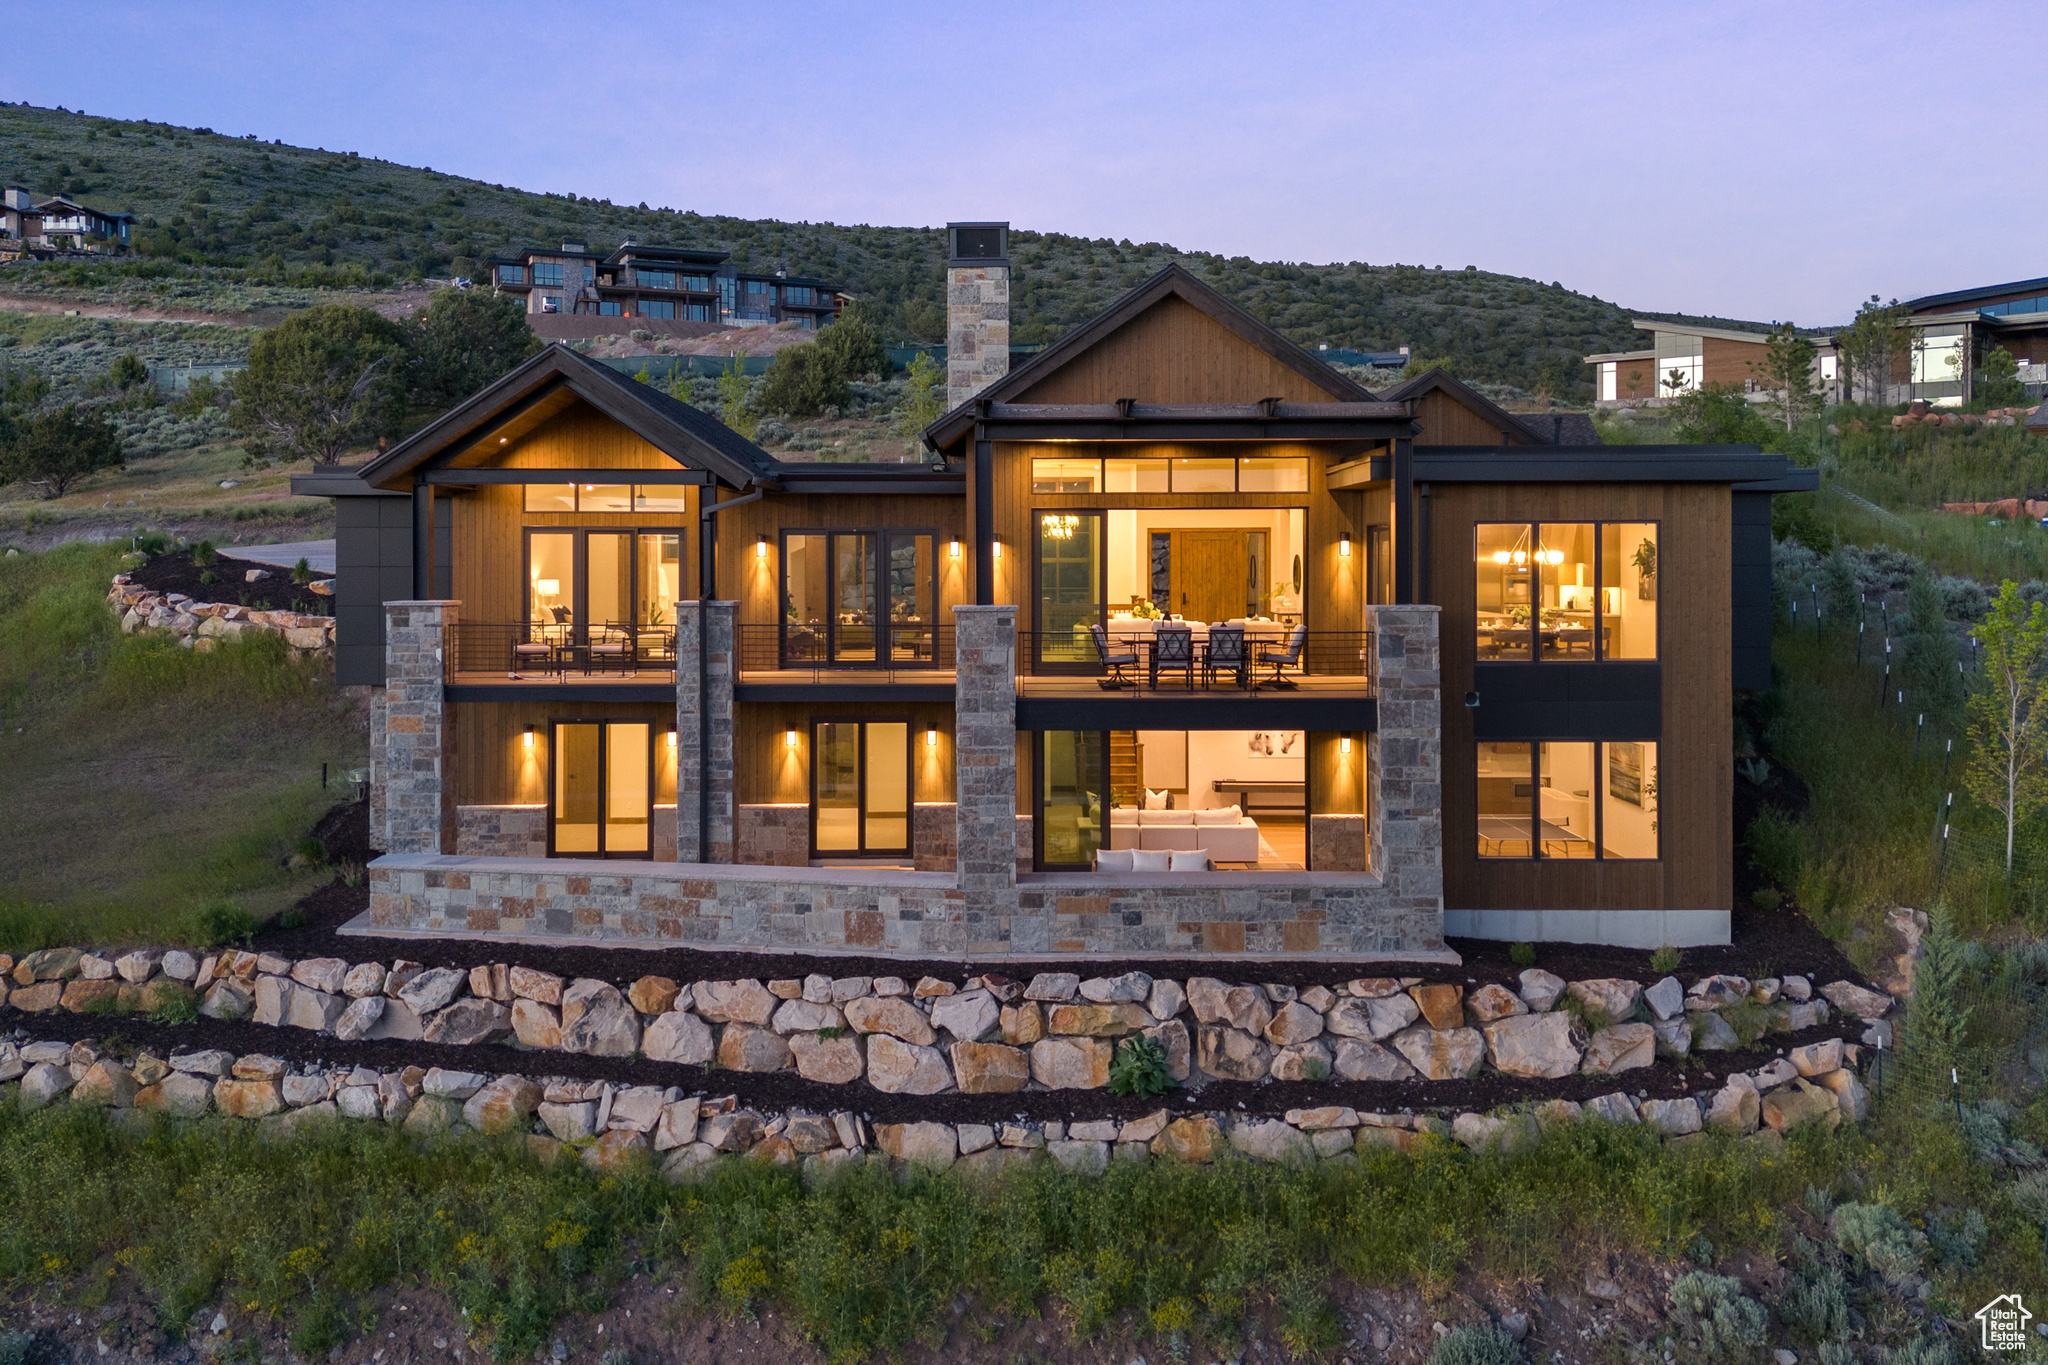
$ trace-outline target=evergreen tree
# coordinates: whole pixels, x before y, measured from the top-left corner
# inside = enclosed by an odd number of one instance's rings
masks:
[[[1943,611],[1939,581],[1923,563],[1910,582],[1907,595],[1907,619],[1902,663],[1905,684],[1922,709],[1946,714],[1962,700],[1962,680],[1957,668],[1956,648]]]
[[[1914,969],[1912,998],[1901,1036],[1901,1053],[1917,1078],[1926,1083],[1947,1083],[1952,1068],[1964,1068],[1966,1039],[1972,1008],[1964,944],[1955,934],[1952,917],[1944,904],[1937,904],[1929,915],[1929,925],[1922,938],[1923,956]]]
[[[1853,631],[1861,618],[1862,604],[1861,586],[1849,557],[1844,548],[1838,547],[1823,562],[1821,572],[1821,599],[1827,623],[1834,628]]]

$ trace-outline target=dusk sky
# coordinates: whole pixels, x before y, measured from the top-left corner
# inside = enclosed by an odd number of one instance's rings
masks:
[[[2012,3],[1335,5],[866,3],[854,5],[94,4],[11,8],[0,45],[0,98],[344,150],[520,187],[745,216],[913,226],[976,218],[1272,260],[1439,264],[1550,279],[1631,307],[1823,325],[1845,320],[1868,295],[1910,296],[2048,274],[2048,83],[2038,71],[2043,7]]]

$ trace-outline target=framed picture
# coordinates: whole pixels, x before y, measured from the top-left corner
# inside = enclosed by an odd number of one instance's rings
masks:
[[[1505,585],[1505,601],[1512,604],[1528,604],[1531,600],[1531,590],[1529,577],[1510,578]]]
[[[1642,744],[1633,742],[1614,742],[1607,745],[1609,794],[1614,798],[1640,807],[1644,806]]]
[[[1303,755],[1303,733],[1299,731],[1279,732],[1265,732],[1256,731],[1248,733],[1248,757],[1286,758],[1299,757]]]

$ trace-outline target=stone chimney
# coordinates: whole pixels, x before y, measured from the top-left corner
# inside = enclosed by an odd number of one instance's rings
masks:
[[[947,277],[947,407],[959,406],[1008,373],[1010,270],[1007,254],[1008,223],[949,223],[947,227],[949,254]]]

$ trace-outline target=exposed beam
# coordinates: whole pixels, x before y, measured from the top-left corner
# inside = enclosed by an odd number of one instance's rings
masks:
[[[711,486],[716,478],[707,471],[677,467],[668,469],[512,468],[447,468],[430,470],[425,477],[426,484],[439,487],[459,487],[574,483],[595,484],[626,484]]]

